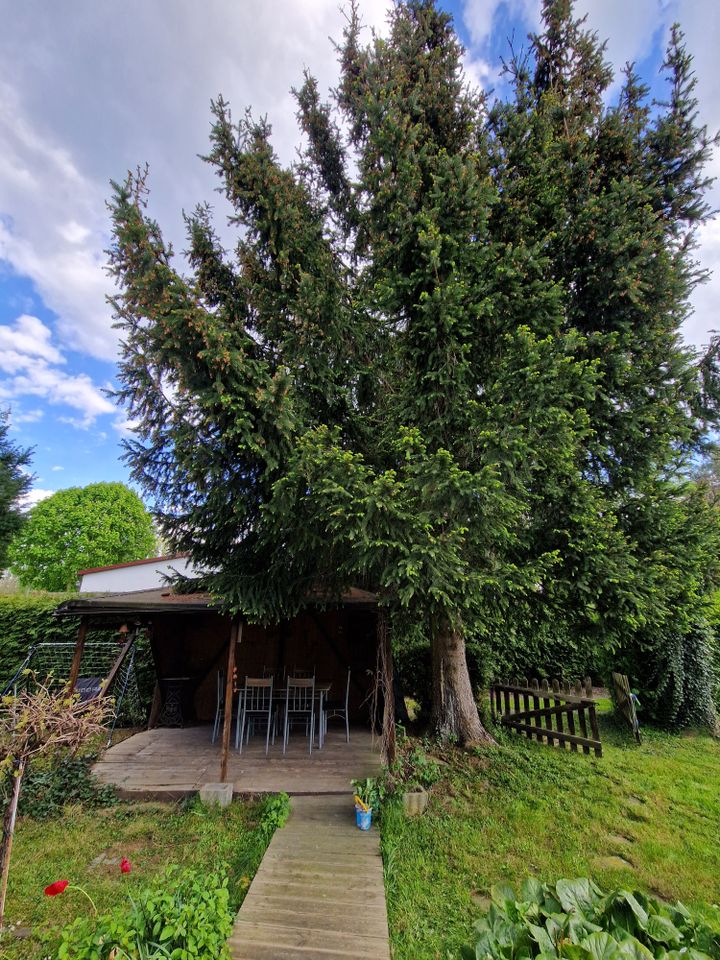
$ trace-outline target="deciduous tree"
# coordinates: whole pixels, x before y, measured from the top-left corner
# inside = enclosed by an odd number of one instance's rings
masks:
[[[91,567],[142,559],[152,554],[156,543],[152,519],[137,494],[121,483],[98,483],[59,491],[32,507],[27,521],[10,546],[9,555],[12,570],[24,586],[54,591],[76,589],[78,570]]]

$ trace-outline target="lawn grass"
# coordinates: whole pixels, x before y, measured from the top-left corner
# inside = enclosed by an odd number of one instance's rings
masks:
[[[720,900],[720,742],[701,732],[674,735],[647,730],[639,747],[607,717],[600,717],[604,752],[602,759],[569,753],[501,733],[499,745],[469,753],[451,750],[438,755],[444,763],[443,779],[433,789],[428,811],[422,818],[406,819],[398,808],[390,805],[383,813],[382,840],[393,960],[419,960],[458,957],[460,945],[469,942],[473,922],[483,910],[490,886],[501,881],[517,884],[529,873],[545,881],[589,875],[603,888],[619,885],[649,891],[667,900],[680,899],[689,905]]]
[[[144,803],[124,803],[104,808],[85,810],[81,806],[68,807],[60,817],[47,820],[22,819],[18,823],[13,851],[6,919],[9,924],[32,929],[33,933],[28,939],[4,941],[0,947],[2,960],[31,960],[52,955],[59,928],[91,909],[82,894],[69,890],[54,899],[43,895],[44,886],[63,878],[82,885],[95,900],[100,914],[124,903],[172,863],[208,872],[227,866],[230,879],[231,907],[237,910],[262,857],[269,839],[259,826],[266,801],[233,803],[227,810],[207,809],[197,801],[174,804]],[[113,862],[125,855],[132,863],[132,872],[123,876],[117,863],[93,863],[100,855]]]

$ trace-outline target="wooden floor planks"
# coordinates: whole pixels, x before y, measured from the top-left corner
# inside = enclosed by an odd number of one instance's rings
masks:
[[[237,793],[259,793],[284,791],[290,793],[337,793],[349,791],[350,779],[376,775],[379,769],[380,759],[369,731],[362,728],[352,729],[350,743],[346,743],[344,730],[331,726],[324,748],[308,755],[306,739],[299,734],[293,737],[284,756],[281,741],[272,746],[266,758],[264,751],[264,737],[252,738],[241,754],[231,748],[227,776]],[[93,769],[101,781],[113,784],[125,797],[174,797],[198,791],[203,784],[220,780],[220,747],[210,742],[211,728],[207,725],[178,729],[158,728],[139,733],[117,744],[105,752]]]
[[[390,960],[390,956],[382,864],[377,831],[364,832],[356,829],[351,794],[341,796],[297,796],[292,798],[291,815],[286,826],[276,832],[239,912],[229,943],[233,960]]]

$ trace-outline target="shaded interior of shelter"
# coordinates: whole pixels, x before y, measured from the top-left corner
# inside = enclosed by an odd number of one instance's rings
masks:
[[[351,724],[366,727],[370,724],[371,689],[376,666],[376,631],[374,610],[340,608],[326,611],[307,610],[292,620],[268,627],[244,624],[236,655],[237,685],[241,687],[246,677],[258,678],[272,674],[276,687],[283,689],[286,676],[296,673],[314,675],[318,681],[331,682],[330,700],[344,700],[348,668],[350,670],[349,713]],[[187,678],[182,707],[185,724],[210,723],[214,720],[217,700],[217,680],[219,671],[225,671],[231,626],[231,620],[213,611],[190,615],[161,615],[152,622],[151,646],[158,679],[171,678]],[[155,715],[162,705],[155,702]],[[151,717],[151,727],[157,717]]]
[[[122,795],[168,798],[196,792],[204,783],[220,781],[222,735],[213,743],[211,738],[218,700],[218,675],[226,673],[233,624],[231,618],[212,608],[212,601],[204,595],[179,595],[167,590],[81,598],[63,604],[57,613],[85,617],[90,641],[93,630],[123,623],[148,630],[157,681],[147,729],[122,740],[104,753],[94,769],[100,780],[115,785]],[[346,742],[345,722],[330,722],[323,748],[310,751],[303,723],[294,729],[284,754],[281,732],[266,757],[264,730],[256,732],[240,752],[235,749],[235,700],[226,780],[238,794],[286,791],[291,794],[349,793],[351,779],[374,775],[380,768],[379,744],[371,729],[372,692],[377,666],[377,612],[373,596],[356,590],[345,601],[330,609],[311,606],[294,618],[268,627],[244,623],[235,650],[236,688],[242,687],[246,678],[272,674],[279,693],[284,689],[284,679],[298,672],[314,675],[318,682],[331,684],[329,700],[344,702],[348,670],[350,674],[349,701],[350,743]],[[171,727],[162,722],[169,681],[180,682],[182,723]]]

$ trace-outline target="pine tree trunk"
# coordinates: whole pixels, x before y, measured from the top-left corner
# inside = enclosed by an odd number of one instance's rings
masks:
[[[442,738],[455,737],[462,746],[476,743],[495,743],[494,739],[485,729],[480,720],[468,671],[464,638],[460,629],[452,627],[447,618],[439,618],[434,622],[432,630],[432,689],[433,695],[431,725],[434,734]]]

